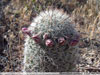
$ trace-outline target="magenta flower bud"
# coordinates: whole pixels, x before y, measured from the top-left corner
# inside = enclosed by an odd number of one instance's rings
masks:
[[[71,46],[76,46],[78,44],[79,40],[73,40],[68,44]]]
[[[70,43],[70,46],[74,46],[77,45],[80,39],[80,35],[78,34],[76,35],[75,35],[73,39]]]
[[[58,43],[61,45],[64,45],[66,41],[65,38],[61,37],[58,39]]]
[[[51,36],[47,33],[46,33],[43,35],[43,39],[47,39]]]
[[[23,29],[22,27],[22,32],[30,36],[30,30],[28,30],[28,29],[24,27]]]
[[[37,43],[40,43],[40,39],[39,35],[35,35],[33,37],[32,35],[32,39]]]
[[[45,46],[52,47],[54,45],[53,41],[51,39],[47,39],[45,43],[47,45]]]

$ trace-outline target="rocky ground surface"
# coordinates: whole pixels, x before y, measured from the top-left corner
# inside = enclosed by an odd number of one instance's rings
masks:
[[[0,0],[0,72],[19,72],[22,70],[23,66],[22,59],[23,61],[23,52],[24,36],[21,31],[21,28],[24,27],[28,27],[32,20],[40,11],[45,9],[47,5],[48,6],[54,5],[52,6],[56,7],[61,8],[67,12],[68,14],[73,16],[73,22],[77,25],[76,27],[79,32],[80,32],[81,36],[80,42],[79,45],[80,53],[82,58],[79,67],[79,72],[83,72],[87,71],[92,72],[100,72],[100,35],[99,29],[100,29],[99,25],[100,21],[99,23],[100,18],[97,16],[100,16],[98,11],[93,9],[93,8],[97,7],[97,10],[99,5],[100,4],[95,4],[95,2],[90,2],[94,0],[59,0],[61,1],[55,0],[51,0],[51,3],[49,0],[42,2],[40,1],[42,0],[30,0],[30,2],[27,0],[15,0],[17,1],[11,0]],[[89,3],[86,2],[88,1]],[[69,2],[66,2],[67,1]]]

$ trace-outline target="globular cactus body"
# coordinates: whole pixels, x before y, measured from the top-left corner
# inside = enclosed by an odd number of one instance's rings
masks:
[[[57,9],[51,9],[46,11],[39,13],[41,14],[37,16],[29,27],[28,30],[30,31],[31,35],[29,34],[28,33],[25,40],[24,61],[24,71],[29,72],[63,72],[72,71],[76,71],[76,63],[78,58],[78,54],[76,46],[79,40],[79,35],[75,29],[74,30],[73,24],[72,24],[69,16],[65,13]],[[29,35],[31,36],[28,36]]]

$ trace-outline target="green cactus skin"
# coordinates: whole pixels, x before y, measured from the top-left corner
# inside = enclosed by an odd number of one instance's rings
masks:
[[[75,39],[78,34],[78,33],[74,28],[74,24],[72,24],[70,18],[67,14],[60,10],[56,9],[51,9],[40,13],[34,20],[30,26],[27,28],[32,32],[30,32],[32,36],[29,36],[27,35],[25,40],[24,57],[24,67],[23,71],[26,72],[68,72],[77,71],[77,66],[76,68],[77,62],[77,60],[79,60],[78,48],[76,44],[76,46],[70,46],[69,43],[71,40]],[[51,46],[50,47],[45,45],[46,40],[49,40],[47,39],[51,39],[53,42]],[[58,41],[57,41],[60,37],[64,37],[65,39],[64,44],[60,45]],[[39,39],[39,42],[34,42],[36,41],[31,37],[37,35],[38,35]],[[46,37],[45,34],[48,34]]]

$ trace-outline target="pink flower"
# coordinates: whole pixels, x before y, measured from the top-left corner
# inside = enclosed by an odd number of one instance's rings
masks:
[[[53,41],[51,39],[47,39],[45,42],[46,46],[51,47],[54,45]]]
[[[76,46],[78,44],[79,40],[73,40],[68,44],[71,46]]]
[[[51,36],[47,33],[46,33],[43,35],[43,39],[47,39]]]
[[[58,43],[61,45],[64,45],[66,41],[65,38],[61,37],[58,39]]]
[[[32,39],[37,43],[40,43],[40,39],[39,35],[35,35],[33,37],[32,35]]]
[[[30,30],[28,30],[28,29],[24,27],[23,29],[22,27],[22,32],[30,36]]]
[[[72,46],[73,46],[77,45],[80,39],[80,35],[78,33],[74,38],[74,39],[70,41],[69,45]]]

